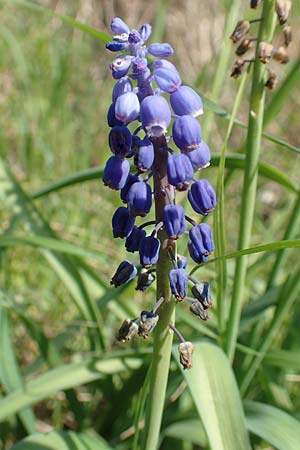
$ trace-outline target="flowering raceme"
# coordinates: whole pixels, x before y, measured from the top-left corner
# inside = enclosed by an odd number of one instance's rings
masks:
[[[187,247],[191,257],[196,263],[204,263],[214,248],[212,232],[208,223],[197,223],[185,215],[184,207],[176,203],[176,191],[188,191],[187,196],[193,210],[204,217],[216,207],[216,197],[213,187],[206,179],[195,179],[195,172],[210,166],[210,150],[202,138],[201,126],[196,118],[203,113],[202,100],[192,88],[184,85],[176,68],[167,58],[173,54],[173,48],[167,43],[153,43],[147,46],[146,42],[151,34],[151,25],[143,24],[139,30],[132,30],[119,18],[114,18],[111,24],[114,39],[105,46],[112,52],[122,52],[109,65],[116,83],[112,93],[112,101],[107,114],[107,122],[110,128],[108,142],[113,155],[108,160],[104,170],[103,181],[106,186],[119,191],[121,199],[125,205],[118,208],[112,218],[113,237],[124,238],[127,252],[139,252],[140,265],[125,261],[121,262],[110,282],[116,287],[125,284],[137,277],[137,290],[145,291],[155,280],[156,265],[165,251],[172,262],[168,275],[170,290],[178,302],[191,301],[190,311],[205,321],[209,316],[208,310],[211,306],[209,283],[196,281],[186,270],[187,258],[176,255],[176,243],[179,238],[185,239],[185,234],[189,235]],[[161,296],[150,312],[142,311],[139,318],[125,320],[118,334],[118,340],[128,341],[135,333],[147,339],[159,320],[158,308],[166,300]],[[192,344],[184,340],[178,331],[181,342],[179,349],[181,362],[184,368],[191,368]],[[138,226],[136,221],[148,215],[154,202],[156,206],[156,219]],[[163,201],[159,210],[157,199],[162,196]],[[191,290],[193,297],[189,297],[189,281],[192,285]],[[144,229],[149,226],[153,226],[149,234]],[[172,127],[172,137],[166,134]],[[176,332],[174,324],[169,327]],[[133,165],[128,161],[133,157]],[[153,178],[153,187],[149,184]],[[159,234],[163,230],[164,238]]]

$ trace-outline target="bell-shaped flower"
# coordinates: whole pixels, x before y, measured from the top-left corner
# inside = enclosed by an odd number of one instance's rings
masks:
[[[121,189],[124,187],[130,171],[130,166],[129,162],[125,159],[121,159],[116,156],[111,156],[108,160],[104,169],[103,180],[104,184],[112,189],[117,190]]]
[[[146,270],[148,269],[142,268],[140,274],[139,274],[137,283],[136,290],[145,291],[146,291],[149,286],[154,282],[156,278],[153,272]]]
[[[190,203],[192,207],[196,212],[205,216],[216,207],[216,194],[212,186],[207,179],[196,180],[192,185],[188,193],[188,198]]]
[[[160,60],[156,60],[151,63],[154,70],[155,71],[162,68],[172,70],[173,72],[177,72],[179,79],[180,77],[179,73],[177,70],[174,64],[167,60],[163,59],[158,59]]]
[[[115,106],[115,114],[117,119],[122,121],[124,124],[128,124],[138,118],[140,110],[140,105],[138,97],[134,92],[127,92],[117,98]]]
[[[121,238],[127,238],[131,233],[133,229],[135,221],[135,218],[130,215],[128,209],[124,207],[119,207],[115,212],[112,218],[112,224],[113,234],[114,238],[120,237]]]
[[[125,319],[118,332],[117,336],[117,340],[120,341],[124,342],[130,340],[138,331],[138,327],[137,323],[133,321],[129,318],[128,318],[126,319]]]
[[[173,109],[174,113],[180,116],[185,115],[191,115],[195,117],[199,115],[203,114],[203,106],[202,101],[199,95],[191,88],[187,86],[182,86],[170,96],[170,102]]]
[[[140,320],[138,332],[139,336],[143,337],[145,340],[153,330],[155,327],[158,321],[159,317],[158,315],[151,312],[143,311],[142,311],[140,316]]]
[[[154,264],[158,261],[160,246],[160,240],[157,238],[153,236],[148,236],[150,237],[146,237],[141,241],[139,251],[141,264],[145,267],[149,267]]]
[[[115,103],[112,103],[109,108],[108,111],[107,116],[107,120],[108,126],[112,128],[112,127],[120,125],[123,125],[123,122],[119,120],[115,117]]]
[[[146,137],[146,138],[139,142],[138,147],[138,149],[135,154],[134,159],[134,163],[139,172],[145,172],[149,170],[152,166],[154,159],[154,150],[152,142]]]
[[[167,101],[162,97],[158,95],[152,95],[144,98],[141,104],[141,108],[140,112],[142,125],[143,125],[147,132],[148,136],[153,137],[159,137],[166,133],[171,120],[171,112]]]
[[[123,261],[118,267],[116,271],[111,280],[110,284],[115,286],[116,287],[126,284],[134,278],[137,274],[137,270],[135,266],[131,263],[128,261]]]
[[[127,42],[110,42],[106,43],[106,49],[107,49],[113,52],[117,52],[125,50],[127,50],[128,46]]]
[[[192,292],[194,296],[202,305],[204,309],[209,309],[212,305],[212,300],[210,294],[210,286],[208,282],[200,282],[195,284],[192,288]]]
[[[128,92],[132,92],[133,90],[133,86],[131,81],[129,77],[128,76],[124,76],[126,77],[123,77],[117,81],[113,89],[112,96],[112,101],[115,102],[116,102],[117,98],[122,95]]]
[[[173,49],[170,44],[166,43],[152,43],[148,48],[148,54],[149,52],[152,56],[165,58],[170,56],[174,53]]]
[[[120,196],[123,203],[127,203],[127,195],[129,190],[132,185],[133,184],[137,182],[142,181],[142,178],[138,175],[129,173],[128,177],[124,186],[121,190]]]
[[[110,64],[110,68],[112,72],[112,75],[114,79],[119,79],[126,75],[128,72],[130,68],[132,60],[132,57],[128,55],[120,55]]]
[[[121,19],[117,17],[111,21],[111,29],[113,33],[114,34],[116,35],[129,34],[130,30],[127,24]]]
[[[133,216],[139,216],[143,217],[147,215],[151,209],[152,203],[152,195],[151,186],[144,181],[140,181],[133,184],[130,188],[127,195],[127,202],[130,213]]]
[[[180,205],[166,205],[163,209],[163,219],[164,227],[170,239],[176,239],[183,234],[186,230],[185,212],[183,207]]]
[[[193,117],[189,115],[184,115],[179,117],[174,121],[172,129],[172,135],[174,142],[177,146],[182,152],[189,152],[199,148],[201,141],[202,136],[201,129],[199,122]]]
[[[139,32],[139,33],[144,44],[147,40],[148,40],[151,34],[152,30],[152,28],[150,24],[144,24],[140,27]]]
[[[146,237],[146,233],[145,230],[139,228],[135,226],[134,226],[131,232],[127,237],[125,242],[125,246],[127,251],[132,253],[139,250],[141,240],[145,237]]]
[[[188,189],[189,183],[193,178],[194,174],[192,165],[188,157],[184,154],[178,154],[174,153],[169,155],[167,163],[167,174],[169,183],[174,186],[180,191]]]
[[[182,301],[187,296],[188,290],[188,274],[185,269],[173,269],[169,271],[169,276],[170,288],[172,293],[176,298],[177,300]]]
[[[210,164],[211,157],[209,148],[206,143],[202,140],[198,148],[197,149],[187,153],[187,155],[189,158],[195,171],[198,170],[208,167]]]
[[[132,136],[129,130],[126,126],[120,125],[122,126],[116,126],[112,128],[109,134],[109,145],[113,153],[120,158],[124,158],[130,154],[131,150],[132,140]]]
[[[211,228],[207,223],[203,223],[198,225],[193,226],[189,233],[190,240],[188,243],[188,247],[190,255],[195,262],[200,263],[206,262],[208,258],[207,258],[210,253],[214,251],[214,243]]]
[[[175,71],[167,68],[160,68],[154,71],[154,78],[157,85],[162,91],[170,94],[176,91],[180,86],[182,81],[176,69]]]

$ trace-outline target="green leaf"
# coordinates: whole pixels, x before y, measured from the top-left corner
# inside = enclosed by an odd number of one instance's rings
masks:
[[[24,388],[16,390],[4,398],[0,400],[0,421],[28,406],[42,400],[59,391],[75,387],[122,371],[134,370],[140,367],[142,363],[142,358],[137,355],[133,356],[129,354],[128,356],[109,357],[91,358],[75,363],[66,364],[53,369],[44,374],[33,379],[24,384]]]
[[[278,367],[287,369],[291,369],[300,370],[300,351],[296,350],[275,350],[267,353],[264,360],[267,364]]]
[[[250,431],[263,439],[279,450],[295,450],[299,448],[300,438],[300,422],[288,414],[277,408],[261,403],[246,401],[245,406],[247,426]]]
[[[38,12],[46,13],[59,19],[75,28],[80,30],[87,34],[88,34],[105,43],[110,41],[111,37],[107,34],[96,29],[88,25],[78,21],[68,16],[59,14],[50,9],[33,2],[24,0],[10,0],[10,3],[13,3],[19,6],[25,7],[33,11]]]
[[[220,348],[210,343],[196,343],[193,355],[193,368],[190,370],[182,371],[188,386],[201,420],[204,426],[209,442],[211,450],[251,450],[248,434],[246,428],[243,409],[237,385],[231,368],[228,359]],[[173,348],[173,354],[178,362],[178,353],[177,348]]]
[[[189,419],[191,420],[187,420],[176,422],[168,426],[163,432],[163,437],[169,437],[181,440],[184,442],[190,442],[198,445],[202,447],[207,447],[207,439],[205,431],[202,424],[199,420],[193,419]]]
[[[0,341],[1,345],[0,360],[0,379],[7,393],[13,392],[18,389],[23,389],[23,384],[13,347],[10,334],[8,319],[5,309],[0,305]],[[34,414],[31,408],[28,407],[18,413],[25,428],[29,434],[35,432],[35,419]]]
[[[91,436],[85,433],[63,432],[54,432],[56,431],[45,434],[38,433],[28,437],[12,447],[11,450],[113,450],[103,439],[98,436]]]

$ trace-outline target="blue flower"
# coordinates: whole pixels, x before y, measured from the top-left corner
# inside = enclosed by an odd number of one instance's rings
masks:
[[[140,105],[139,100],[137,96],[134,92],[127,92],[118,97],[116,101],[115,108],[115,114],[117,119],[122,121],[124,124],[128,124],[138,118],[140,110]]]
[[[205,216],[216,207],[216,194],[214,190],[209,181],[205,179],[201,179],[193,183],[188,193],[188,198],[193,209],[200,214]]]
[[[136,216],[141,216],[143,217],[147,215],[151,208],[152,204],[152,193],[150,185],[143,181],[132,184],[128,192],[127,197],[127,202],[129,210],[131,215]]]
[[[179,268],[181,269],[173,269],[169,271],[169,278],[170,286],[172,294],[176,297],[177,300],[182,301],[187,296],[188,290],[188,274],[185,269]]]
[[[189,186],[189,182],[193,179],[194,173],[192,165],[188,157],[184,154],[174,154],[169,155],[167,163],[167,172],[168,180],[171,185],[176,186],[177,190],[186,190]]]
[[[152,166],[154,159],[154,150],[152,142],[146,137],[146,138],[139,142],[138,146],[138,150],[136,151],[134,159],[134,163],[139,172],[145,172],[149,170]]]
[[[182,86],[170,96],[170,102],[173,109],[174,113],[180,116],[187,115],[191,115],[195,117],[203,113],[203,106],[202,101],[199,95],[191,88],[187,86]]]
[[[129,34],[130,30],[127,24],[121,19],[117,17],[118,18],[114,18],[111,22],[111,29],[114,34],[119,35],[125,34]]]
[[[110,64],[110,68],[114,79],[119,79],[127,74],[130,68],[132,60],[132,56],[124,55],[120,55]]]
[[[132,137],[130,132],[128,128],[124,126],[116,126],[111,129],[109,136],[109,144],[112,152],[117,156],[121,158],[128,156],[131,150],[132,141]]]
[[[138,175],[129,173],[126,182],[124,186],[121,190],[120,196],[123,203],[127,203],[127,195],[129,190],[132,185],[133,184],[137,182],[142,181],[142,178]]]
[[[112,222],[113,234],[114,238],[120,237],[123,238],[127,238],[131,233],[133,229],[135,221],[135,218],[130,215],[128,209],[124,207],[119,207],[115,212],[112,218]]]
[[[117,52],[125,50],[127,50],[128,44],[125,42],[110,42],[106,43],[106,49],[107,49],[113,52]]]
[[[126,249],[128,252],[132,252],[132,253],[139,250],[140,244],[142,240],[142,239],[146,237],[146,233],[145,230],[139,228],[135,226],[134,225],[131,232],[126,239],[125,244]]]
[[[115,117],[115,103],[112,103],[109,108],[108,110],[107,117],[107,122],[109,127],[115,127],[113,126],[123,125],[123,122],[119,120]]]
[[[103,176],[103,180],[104,184],[112,189],[117,190],[121,189],[124,187],[130,171],[130,165],[128,161],[124,159],[120,159],[120,158],[116,156],[111,156],[108,160],[105,167]]]
[[[152,43],[148,48],[148,52],[152,55],[158,57],[162,57],[162,58],[171,56],[174,52],[173,49],[170,44],[166,43]]]
[[[128,261],[123,261],[118,267],[116,271],[111,280],[110,284],[115,286],[116,287],[126,284],[134,278],[137,274],[137,270],[135,266]]]
[[[172,93],[176,91],[180,87],[181,83],[181,79],[177,71],[172,70],[168,68],[160,68],[154,71],[154,78],[156,83],[161,90],[167,93]]]
[[[172,135],[174,142],[181,151],[185,152],[189,152],[198,148],[201,142],[202,135],[201,130],[200,124],[194,117],[187,115],[183,115],[175,120],[172,129]]]
[[[145,267],[149,267],[154,264],[158,261],[160,246],[161,245],[159,239],[156,238],[152,236],[148,236],[150,237],[146,237],[141,241],[139,251],[141,264]]]
[[[171,112],[167,101],[162,97],[158,95],[152,95],[144,98],[141,104],[141,108],[140,113],[141,117],[141,121],[146,130],[149,137],[159,137],[166,133],[171,120]]]
[[[129,77],[128,79],[128,76],[124,76],[117,81],[113,89],[112,96],[112,101],[115,102],[119,96],[128,92],[132,92],[133,90],[133,86],[131,81]]]
[[[163,211],[163,221],[166,232],[171,239],[178,239],[180,235],[181,235],[185,232],[186,228],[185,213],[184,208],[180,205],[165,205]]]
[[[209,225],[205,223],[193,226],[189,233],[190,240],[188,244],[188,247],[190,255],[195,262],[200,263],[206,262],[209,254],[214,251],[214,243],[211,229]]]
[[[198,170],[208,167],[210,164],[211,157],[209,148],[206,143],[202,140],[198,148],[195,150],[188,152],[187,155],[189,158],[195,171]]]
[[[139,33],[144,44],[147,40],[148,40],[151,34],[152,30],[152,28],[150,24],[144,24],[140,27],[139,32]]]

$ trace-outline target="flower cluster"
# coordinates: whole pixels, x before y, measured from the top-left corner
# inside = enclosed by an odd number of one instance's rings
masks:
[[[108,160],[104,170],[103,181],[105,185],[120,192],[120,197],[125,206],[118,207],[112,218],[113,237],[125,239],[125,246],[128,252],[138,252],[141,268],[139,272],[136,264],[126,261],[121,262],[110,282],[117,288],[137,277],[137,290],[145,291],[155,280],[155,265],[158,261],[162,245],[156,233],[163,228],[167,236],[168,253],[174,267],[168,272],[171,292],[179,302],[185,300],[191,302],[190,310],[204,321],[209,317],[208,311],[211,306],[208,282],[200,282],[189,276],[186,269],[188,259],[174,254],[174,242],[185,233],[189,236],[187,247],[191,258],[197,263],[204,263],[214,248],[212,232],[208,223],[197,223],[185,215],[184,207],[175,203],[175,191],[188,191],[187,196],[193,210],[204,217],[216,206],[216,193],[207,179],[194,179],[194,173],[208,167],[210,163],[210,150],[202,139],[201,126],[196,118],[204,112],[201,99],[192,88],[183,85],[176,67],[166,59],[174,53],[172,47],[166,43],[153,43],[147,46],[146,42],[151,34],[151,26],[145,23],[139,30],[131,29],[119,18],[114,18],[111,24],[114,39],[105,46],[112,52],[121,52],[110,65],[113,78],[117,80],[112,93],[112,101],[106,118],[110,129],[108,140],[112,155]],[[145,338],[152,332],[160,316],[156,312],[165,299],[161,297],[150,312],[143,311],[138,319],[126,319],[119,331],[118,340],[127,341],[136,333]],[[158,220],[136,225],[136,217],[145,217],[151,211],[153,196],[164,195],[166,200]],[[186,369],[191,367],[192,344],[186,343],[182,337],[180,351],[182,364]],[[192,297],[188,297],[188,281],[192,283]],[[172,123],[172,136],[166,135]],[[148,226],[153,226],[149,234],[144,230]],[[160,165],[161,159],[165,162],[164,171]],[[163,177],[164,183],[162,189],[159,182]],[[169,145],[173,142],[177,152]],[[149,184],[154,178],[154,188]],[[192,227],[187,231],[187,223]]]

